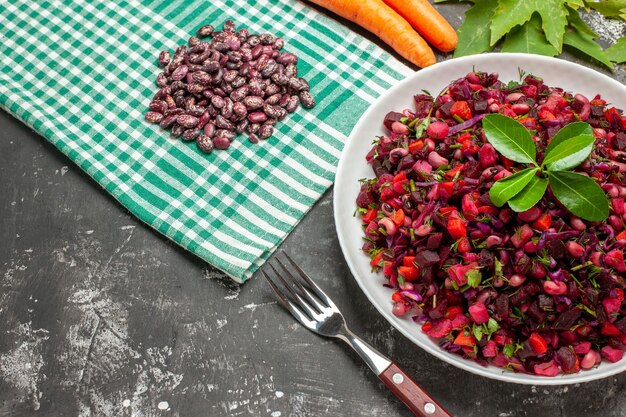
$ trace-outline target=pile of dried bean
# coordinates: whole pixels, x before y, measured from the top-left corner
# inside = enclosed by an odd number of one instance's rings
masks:
[[[157,77],[156,83],[160,88],[149,105],[150,111],[145,114],[146,121],[159,124],[162,129],[171,129],[171,135],[187,141],[195,140],[200,150],[209,153],[214,149],[227,149],[238,133],[246,133],[252,144],[272,136],[275,124],[289,113],[295,111],[300,103],[306,108],[312,108],[316,103],[309,91],[309,84],[305,79],[297,77],[297,57],[294,53],[280,51],[284,45],[284,40],[268,33],[257,35],[251,34],[244,28],[237,30],[233,21],[229,20],[224,23],[222,31],[215,31],[212,25],[203,26],[189,39],[188,44],[179,46],[172,57],[169,51],[160,52],[158,63],[164,70]],[[211,36],[210,41],[200,40]]]

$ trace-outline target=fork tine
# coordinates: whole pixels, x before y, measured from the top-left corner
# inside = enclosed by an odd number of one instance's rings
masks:
[[[334,309],[338,311],[337,307],[334,303],[318,285],[297,265],[285,251],[280,250],[280,252],[289,262],[292,266],[314,291],[321,301],[325,302],[329,306]]]
[[[298,292],[293,290],[291,285],[289,285],[283,277],[278,272],[271,263],[268,263],[269,267],[274,271],[274,273],[280,280],[290,293],[298,302],[300,307],[306,311],[309,315],[309,316],[315,320],[318,319],[320,314],[313,309],[300,295]],[[289,272],[290,271],[285,270],[286,274],[291,278],[291,281],[296,281],[293,277]]]
[[[281,304],[282,305],[286,308],[287,308],[287,304],[288,302],[281,292],[275,284],[271,279],[265,272],[265,271],[261,270],[261,273],[264,277],[274,292],[278,299]]]
[[[278,298],[280,303],[302,324],[306,327],[312,330],[315,328],[315,322],[313,321],[292,302],[287,298],[283,294],[280,290],[272,280],[265,272],[266,271],[261,270],[262,274]]]
[[[292,280],[296,285],[304,294],[309,301],[309,302],[313,303],[318,310],[323,313],[324,311],[328,309],[328,306],[324,305],[306,288],[304,286],[300,280],[293,276],[293,275],[281,261],[277,258],[274,259],[286,274],[291,277]]]

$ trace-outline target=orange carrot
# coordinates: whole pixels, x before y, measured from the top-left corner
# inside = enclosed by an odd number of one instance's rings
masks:
[[[435,63],[436,59],[432,50],[420,35],[414,31],[410,24],[381,0],[309,0],[312,2],[364,28],[378,37],[402,56],[419,67],[425,67]]]
[[[445,52],[453,51],[456,47],[458,42],[458,37],[454,29],[448,22],[431,4],[428,0],[384,0],[385,3],[393,9],[405,19],[427,40],[438,49]]]

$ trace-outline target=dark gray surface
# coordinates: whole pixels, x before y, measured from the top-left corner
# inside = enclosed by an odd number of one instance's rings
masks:
[[[0,339],[0,416],[109,416],[409,416],[403,405],[393,398],[361,362],[341,345],[315,336],[300,326],[274,302],[263,280],[253,279],[241,288],[133,218],[55,148],[5,113],[0,112]],[[335,298],[354,330],[398,363],[456,416],[626,416],[626,374],[578,386],[548,388],[512,385],[474,376],[430,357],[391,328],[366,300],[345,266],[333,227],[332,190],[313,209],[282,246]],[[454,25],[459,25],[462,7],[441,6]],[[623,69],[614,76],[624,82]]]

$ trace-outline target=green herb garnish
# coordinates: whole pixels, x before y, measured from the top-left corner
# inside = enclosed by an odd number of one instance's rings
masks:
[[[601,221],[607,219],[609,212],[608,201],[605,194],[597,183],[589,177],[569,171],[584,161],[592,151],[595,140],[591,126],[583,122],[578,122],[565,126],[556,134],[547,148],[542,164],[536,163],[536,146],[529,131],[515,119],[499,114],[491,114],[483,117],[483,129],[488,140],[500,154],[511,160],[531,166],[494,183],[490,190],[490,197],[494,205],[501,207],[507,202],[513,211],[520,212],[530,209],[541,199],[549,184],[555,197],[574,215],[589,221]]]

